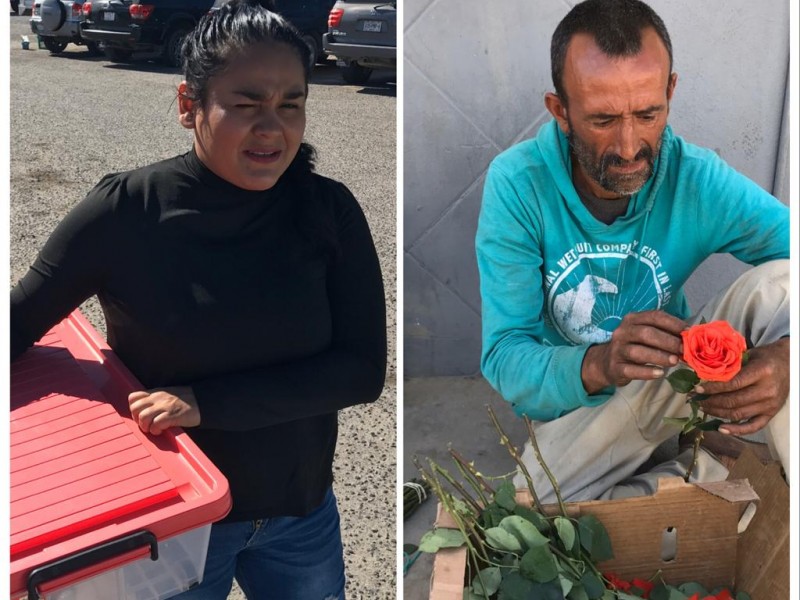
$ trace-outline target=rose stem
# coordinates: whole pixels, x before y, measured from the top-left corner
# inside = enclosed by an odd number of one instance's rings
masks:
[[[542,456],[536,439],[532,422],[527,416],[523,416],[528,430],[530,440],[536,456],[537,460],[549,479],[555,493],[562,515],[568,518],[567,512],[560,490],[558,482],[546,464]]]
[[[479,540],[480,554],[477,550],[466,530],[467,526],[467,521],[455,509],[451,501],[451,496],[444,489],[439,479],[432,474],[432,473],[444,471],[436,463],[429,459],[428,461],[431,467],[431,473],[427,472],[422,466],[415,457],[413,461],[424,479],[430,483],[432,489],[439,499],[447,513],[449,513],[456,523],[458,528],[464,537],[469,551],[473,557],[473,561],[477,561],[480,557],[488,563],[490,561],[485,549],[480,538],[474,528],[474,524],[469,523],[469,527],[476,539]]]
[[[692,460],[688,468],[684,477],[684,480],[688,483],[692,473],[697,463],[699,449],[704,436],[704,431],[700,428],[699,433],[695,438],[693,446],[693,453]],[[707,415],[704,411],[702,418],[701,423],[705,422],[707,418]],[[692,401],[693,409],[697,405]]]
[[[475,469],[474,464],[467,462],[455,449],[451,448],[449,451],[452,458],[456,463],[463,476],[465,477],[476,492],[484,506],[490,503],[483,492],[485,492],[493,496],[495,491],[492,487],[488,485],[479,472]]]
[[[501,437],[501,445],[505,446],[507,450],[519,467],[526,481],[530,493],[537,511],[544,515],[544,510],[540,500],[537,494],[530,474],[517,450],[513,445],[500,424],[491,406],[487,405],[488,412],[495,428]]]

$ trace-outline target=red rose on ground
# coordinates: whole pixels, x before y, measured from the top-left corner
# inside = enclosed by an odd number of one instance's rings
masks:
[[[697,374],[700,379],[711,381],[729,381],[738,373],[742,365],[742,356],[746,349],[745,338],[725,321],[715,321],[707,323],[695,325],[681,332],[684,347],[683,359]]]

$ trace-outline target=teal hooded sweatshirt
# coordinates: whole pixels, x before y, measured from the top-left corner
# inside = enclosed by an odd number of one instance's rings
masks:
[[[630,199],[627,213],[608,226],[594,218],[579,198],[572,182],[568,141],[555,120],[543,126],[535,138],[514,146],[494,158],[487,175],[476,240],[482,303],[482,372],[489,382],[513,406],[516,413],[538,420],[551,420],[582,406],[595,406],[609,399],[613,387],[589,396],[583,388],[580,374],[583,358],[590,345],[607,341],[626,313],[660,309],[685,320],[691,313],[682,286],[701,262],[714,253],[728,253],[751,265],[789,256],[789,208],[735,170],[711,151],[686,143],[666,126],[652,176],[641,190]]]

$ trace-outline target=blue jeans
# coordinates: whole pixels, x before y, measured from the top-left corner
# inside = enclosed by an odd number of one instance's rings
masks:
[[[345,575],[338,509],[333,492],[330,488],[321,505],[306,517],[280,517],[212,525],[203,581],[200,585],[175,597],[174,600],[225,600],[230,592],[234,576],[249,600],[344,600]]]

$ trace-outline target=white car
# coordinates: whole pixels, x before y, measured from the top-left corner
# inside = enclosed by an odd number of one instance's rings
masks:
[[[83,39],[80,34],[80,23],[84,20],[83,11],[83,0],[35,0],[31,18],[29,22],[32,32],[38,35],[47,49],[53,54],[57,54],[63,51],[69,43],[86,46],[93,55],[101,55],[102,51],[97,42],[90,42]]]

